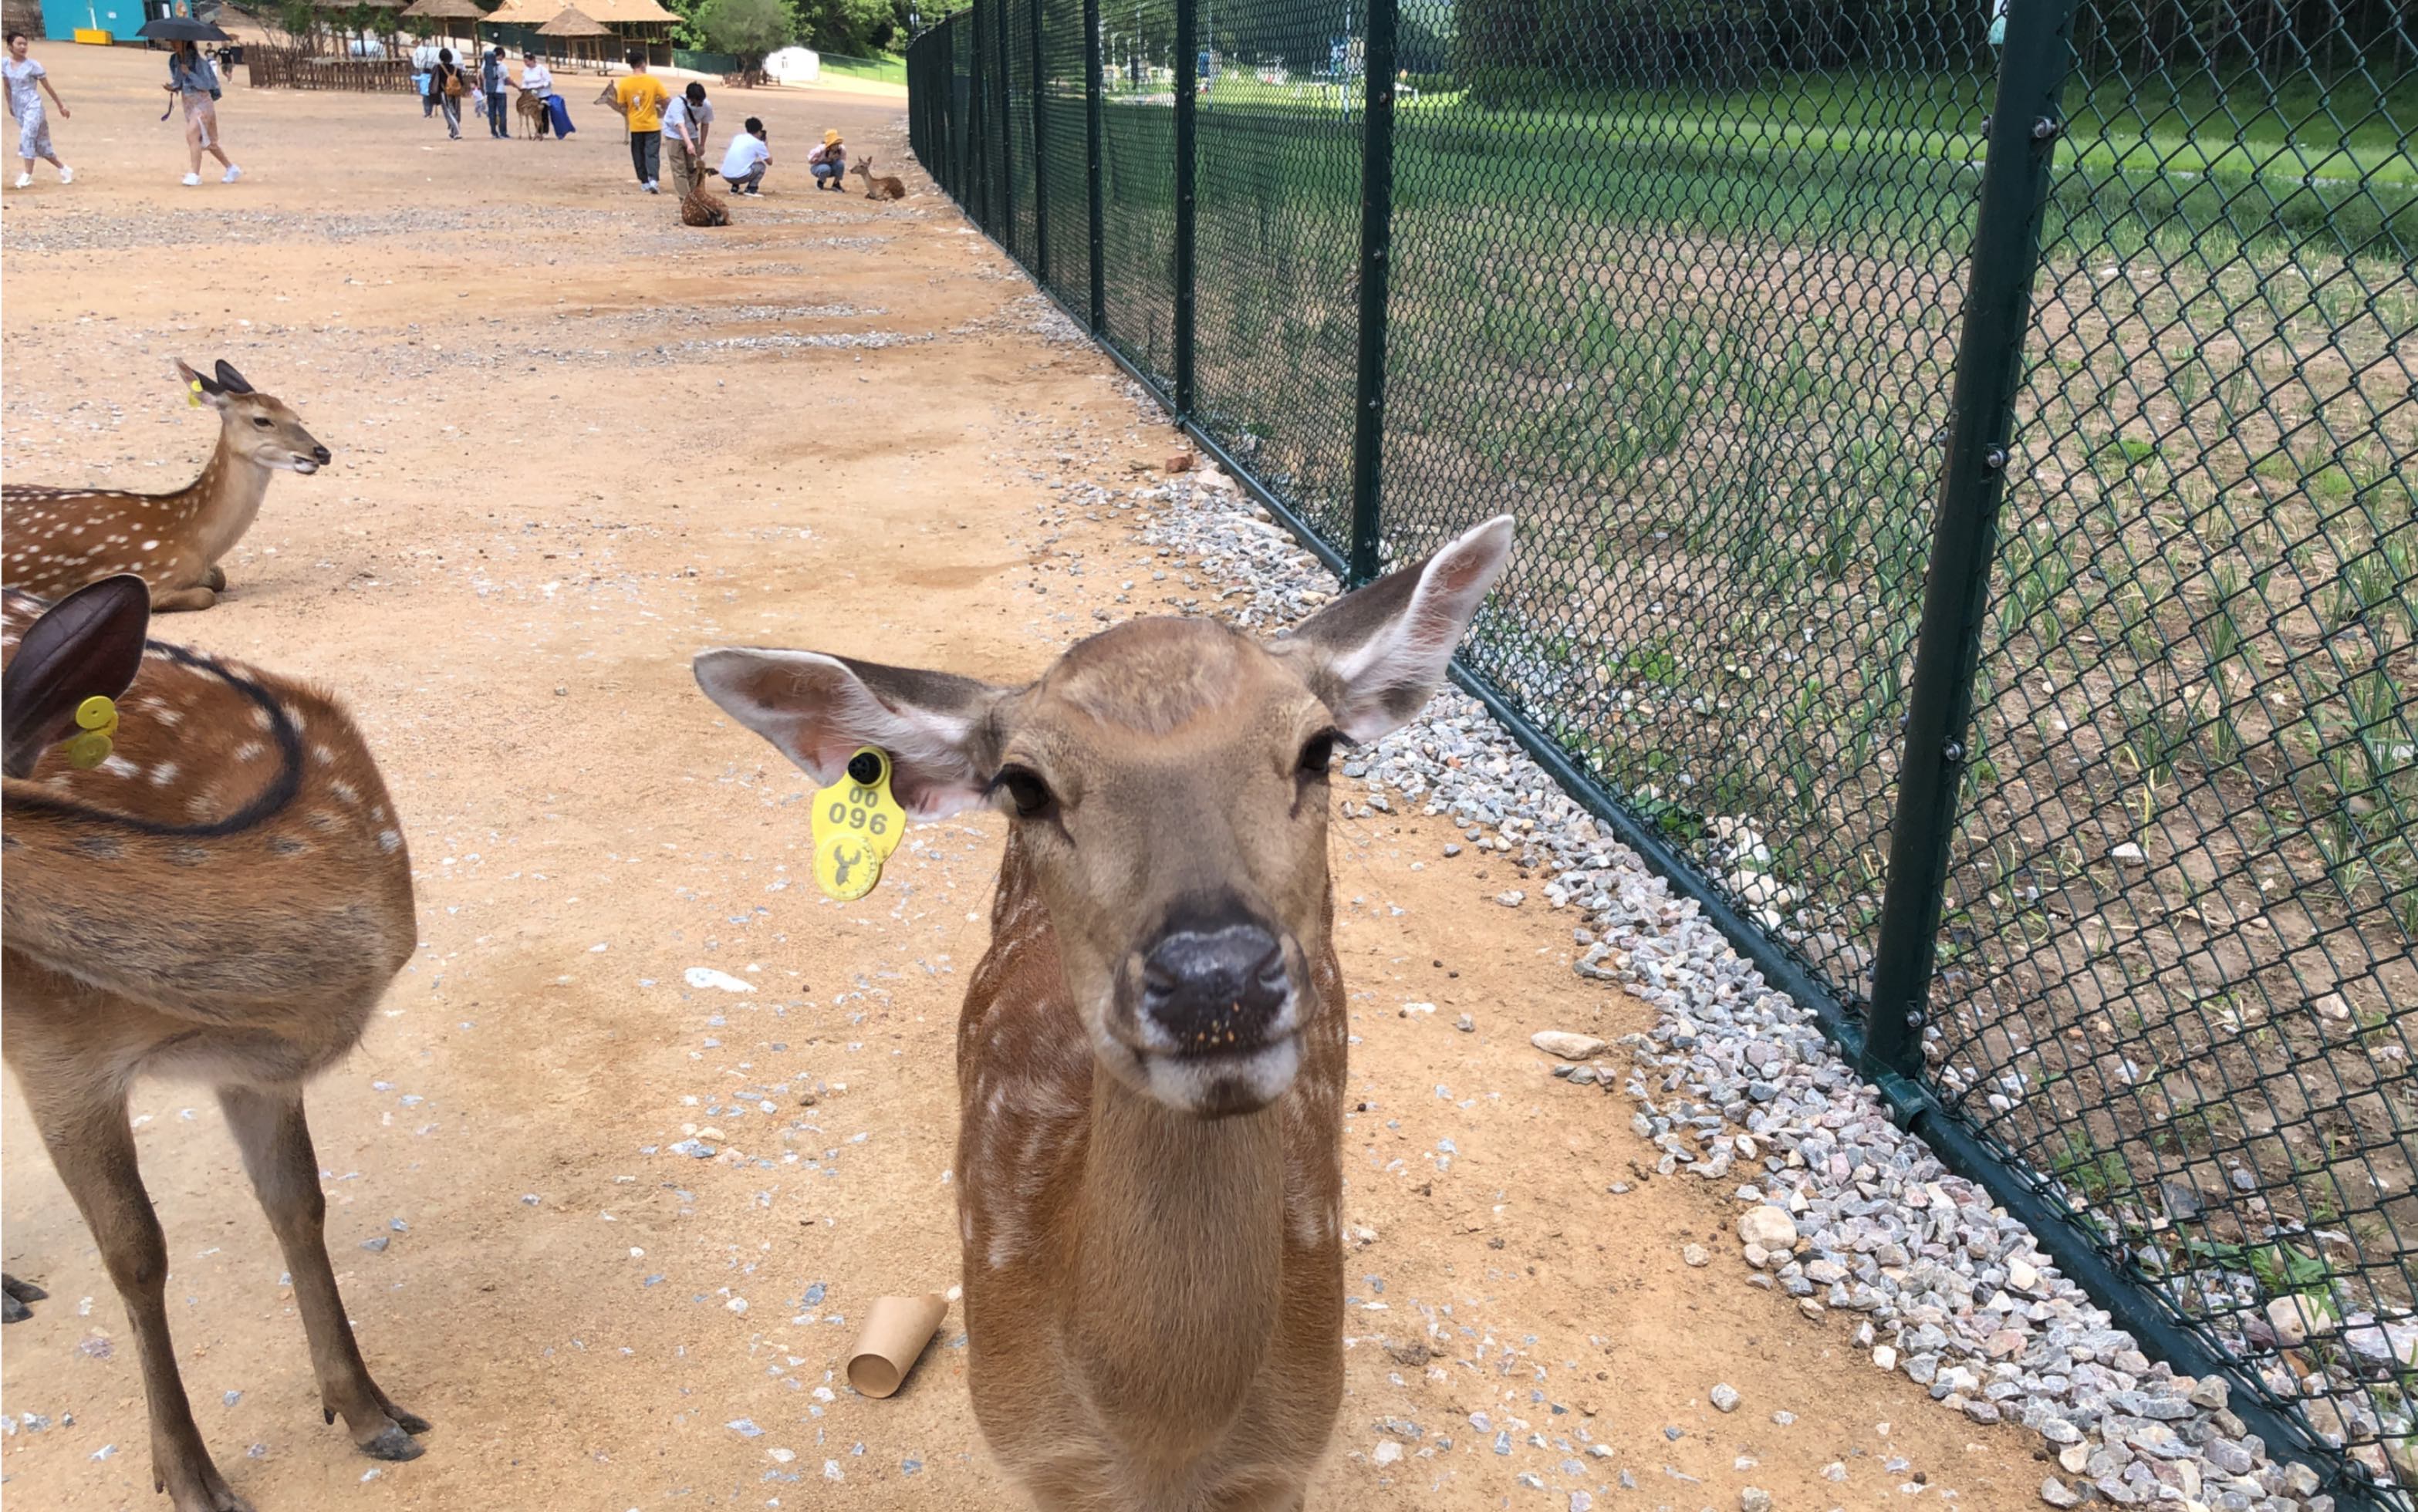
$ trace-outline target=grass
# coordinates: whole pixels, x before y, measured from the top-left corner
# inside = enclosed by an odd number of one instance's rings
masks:
[[[904,88],[907,83],[906,63],[903,57],[892,53],[871,58],[849,58],[825,53],[820,56],[820,69],[825,75],[853,81],[892,84]]]

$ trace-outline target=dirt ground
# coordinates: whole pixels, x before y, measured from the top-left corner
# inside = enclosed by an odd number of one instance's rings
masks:
[[[1016,680],[1095,623],[1159,602],[1127,515],[1061,507],[1052,484],[1134,485],[1126,463],[1171,448],[1105,359],[1052,328],[1027,283],[911,169],[895,107],[800,94],[723,97],[724,126],[755,110],[773,125],[772,192],[705,233],[633,190],[620,140],[591,107],[570,144],[447,142],[407,99],[230,91],[221,113],[243,183],[180,189],[181,146],[157,116],[156,56],[39,47],[75,116],[55,129],[80,181],[6,194],[6,458],[11,480],[172,487],[196,469],[213,434],[175,388],[169,359],[227,359],[295,406],[337,460],[316,478],[280,477],[214,610],[161,621],[158,634],[321,680],[347,695],[385,768],[413,848],[423,944],[359,1051],[313,1093],[332,1253],[378,1380],[437,1426],[421,1460],[377,1467],[323,1426],[281,1261],[203,1088],[144,1083],[133,1103],[145,1174],[169,1235],[176,1347],[205,1434],[232,1483],[263,1509],[1014,1505],[970,1420],[955,1316],[898,1397],[857,1397],[835,1370],[868,1300],[955,1282],[953,1022],[961,985],[980,953],[1002,822],[988,815],[920,832],[873,898],[843,909],[812,887],[800,775],[696,693],[688,656],[721,642],[805,646]],[[1441,821],[1382,816],[1336,823],[1335,861],[1355,1033],[1346,1220],[1372,1235],[1349,1256],[1348,1392],[1315,1506],[1736,1507],[1751,1485],[1785,1508],[2029,1504],[2043,1472],[2019,1430],[1968,1425],[1778,1296],[1745,1286],[1723,1194],[1656,1179],[1621,1099],[1569,1092],[1526,1042],[1537,1028],[1643,1029],[1644,1005],[1574,978],[1556,914],[1493,908],[1482,861],[1443,861]],[[5,1118],[6,1265],[53,1293],[5,1344],[4,1492],[18,1509],[152,1507],[142,1390],[118,1303],[10,1088]],[[829,123],[911,179],[903,205],[806,192],[801,146]],[[1388,1354],[1434,1321],[1438,1354],[1423,1368]],[[1373,1457],[1386,1418],[1419,1426],[1392,1465]],[[695,966],[752,983],[745,995],[683,985]],[[725,1153],[700,1161],[668,1147],[711,1128]],[[1725,1381],[1744,1397],[1727,1416],[1707,1397]]]

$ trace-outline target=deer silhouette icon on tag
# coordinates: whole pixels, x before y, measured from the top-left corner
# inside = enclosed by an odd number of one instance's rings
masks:
[[[890,790],[891,766],[885,753],[875,747],[862,747],[850,757],[840,781],[819,790],[815,796],[812,821],[816,878],[827,895],[841,902],[853,901],[870,893],[880,880],[882,867],[902,838],[907,817]]]

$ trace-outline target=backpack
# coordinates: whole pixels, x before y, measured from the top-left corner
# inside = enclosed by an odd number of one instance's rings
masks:
[[[447,69],[444,92],[447,98],[456,99],[463,98],[466,92],[461,69],[457,66]]]

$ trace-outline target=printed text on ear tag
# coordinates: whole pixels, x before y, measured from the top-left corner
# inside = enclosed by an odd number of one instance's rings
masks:
[[[853,901],[868,893],[877,885],[884,863],[899,845],[907,817],[891,792],[891,765],[883,751],[865,746],[851,756],[841,780],[815,794],[812,827],[817,880],[826,894],[839,901]]]

